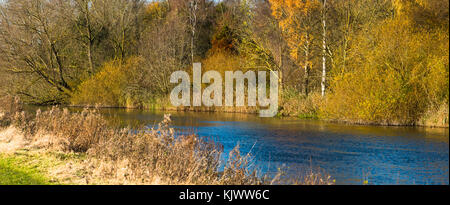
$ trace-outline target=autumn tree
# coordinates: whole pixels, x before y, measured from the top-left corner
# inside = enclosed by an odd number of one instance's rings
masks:
[[[283,70],[288,67],[283,65],[286,48],[286,44],[282,36],[281,30],[277,21],[271,14],[270,4],[266,1],[253,1],[241,1],[239,6],[241,14],[239,18],[241,22],[238,31],[238,35],[240,36],[239,55],[245,58],[245,67],[248,69],[278,71],[277,78],[278,76],[280,92],[283,90]]]
[[[303,67],[304,71],[304,76],[303,87],[305,95],[308,95],[309,91],[310,72],[312,65],[311,57],[314,55],[313,46],[313,41],[315,41],[317,37],[316,33],[318,22],[316,17],[319,12],[321,7],[320,2],[312,0],[303,1],[291,0],[270,0],[272,10],[272,14],[279,22],[279,24],[283,32],[290,49],[290,54],[297,64]]]

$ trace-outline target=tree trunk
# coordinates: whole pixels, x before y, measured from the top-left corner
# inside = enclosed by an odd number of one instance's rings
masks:
[[[326,10],[325,12],[326,6],[326,0],[324,0],[323,4],[322,17],[322,26],[323,30],[322,39],[322,72],[321,91],[322,97],[326,96],[325,95],[326,85],[326,48],[327,48],[326,41]]]
[[[95,73],[94,72],[93,62],[92,57],[92,45],[91,40],[88,44],[87,54],[88,56],[89,72],[91,74]]]
[[[309,92],[308,85],[309,87],[309,54],[310,56],[309,47],[309,36],[310,35],[306,34],[306,38],[305,51],[304,73],[304,83],[303,88],[304,86],[304,92],[305,96],[308,96]]]
[[[279,101],[282,102],[283,102],[283,93],[284,95],[283,88],[284,90],[283,83],[283,68],[282,70],[283,64],[283,48],[282,44],[280,44],[279,49],[279,62],[278,66],[279,74],[279,90],[281,94],[279,96]],[[280,40],[281,42],[281,37]]]
[[[93,41],[92,28],[90,18],[90,14],[88,2],[86,1],[84,6],[85,12],[84,11],[86,22],[86,30],[88,39],[87,52],[88,61],[89,67],[89,73],[92,74],[94,73],[94,69],[92,57],[92,49]]]
[[[190,15],[191,33],[192,33],[191,40],[191,60],[193,64],[194,62],[194,55],[195,49],[194,44],[196,31],[197,21],[197,13],[198,6],[196,0],[191,0],[190,5]]]

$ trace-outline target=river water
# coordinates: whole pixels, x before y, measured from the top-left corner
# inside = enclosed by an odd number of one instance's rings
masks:
[[[194,132],[203,137],[214,140],[223,145],[224,153],[230,152],[235,146],[239,145],[241,153],[245,154],[250,152],[254,159],[254,164],[262,173],[273,174],[280,168],[286,171],[286,178],[293,178],[304,175],[311,170],[329,175],[336,180],[336,184],[363,184],[365,180],[370,184],[415,184],[419,185],[442,184],[449,184],[449,128],[397,127],[350,125],[311,120],[303,120],[295,118],[261,118],[256,115],[229,113],[165,112],[171,114],[172,126],[181,132]],[[163,119],[164,112],[159,111],[148,111],[124,109],[101,109],[100,112],[106,116],[120,119],[122,125],[146,125],[150,127],[154,126]],[[72,108],[73,112],[81,110]]]

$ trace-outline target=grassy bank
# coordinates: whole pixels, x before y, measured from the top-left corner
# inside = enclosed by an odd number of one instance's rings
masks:
[[[24,158],[18,155],[8,155],[0,154],[0,185],[16,184],[17,185],[40,185],[51,184],[50,180],[46,176],[38,165],[34,164],[27,163],[33,159],[29,158]]]
[[[81,166],[84,156],[79,154],[58,152],[51,152],[39,150],[35,150],[21,149],[23,150],[18,150],[13,153],[4,153],[0,154],[0,185],[48,185],[71,184],[85,184],[83,173],[76,168]]]
[[[86,109],[79,113],[71,113],[66,109],[55,107],[47,111],[37,111],[36,115],[32,115],[23,111],[19,100],[8,100],[1,109],[0,152],[1,160],[2,180],[4,184],[192,184],[237,185],[283,184],[334,184],[330,176],[319,173],[311,173],[305,176],[299,176],[294,179],[285,179],[281,170],[276,176],[269,176],[261,173],[257,167],[252,166],[252,155],[242,155],[237,147],[229,153],[224,153],[221,145],[207,139],[201,138],[194,134],[180,136],[169,126],[171,121],[169,115],[165,116],[163,121],[154,128],[150,129],[117,129],[110,124],[94,109],[90,110]],[[224,155],[229,156],[224,163],[220,158]]]

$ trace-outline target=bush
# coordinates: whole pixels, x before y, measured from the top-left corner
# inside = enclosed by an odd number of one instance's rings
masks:
[[[320,93],[311,93],[310,95],[306,96],[297,91],[298,90],[286,88],[283,92],[282,103],[281,101],[279,114],[282,116],[294,116],[302,118],[318,118],[319,109],[322,103],[323,99]]]
[[[246,70],[244,68],[244,60],[242,57],[223,51],[221,52],[217,52],[210,55],[204,60],[202,62],[203,73],[210,70],[217,71],[223,76],[225,76],[225,72],[228,71],[240,70],[244,72],[245,74]]]
[[[117,107],[118,106],[122,106],[133,105],[134,103],[128,94],[130,85],[134,80],[140,59],[134,57],[122,62],[119,60],[114,60],[105,64],[101,70],[93,76],[83,82],[78,86],[77,91],[73,96],[71,100],[72,104],[78,105],[91,106],[96,105]]]
[[[449,127],[449,104],[445,103],[438,107],[432,107],[425,113],[423,117],[419,120],[418,125],[432,127]]]

